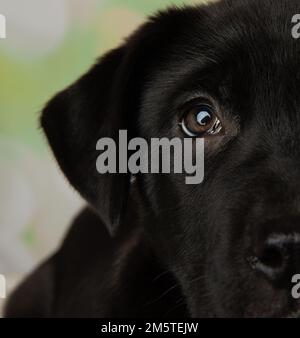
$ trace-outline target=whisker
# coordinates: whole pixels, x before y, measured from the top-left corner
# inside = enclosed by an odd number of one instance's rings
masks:
[[[170,272],[167,270],[157,275],[152,281],[153,282],[157,281],[157,280],[168,273]]]
[[[184,299],[182,298],[178,300],[177,303],[180,302],[180,303],[176,305],[169,310],[164,314],[164,318],[166,316],[175,310],[181,307],[181,306],[185,306],[186,305]]]
[[[155,299],[144,304],[144,306],[148,306],[153,304],[158,301],[170,292],[179,286],[178,282],[177,284],[174,285],[164,292],[158,297]]]
[[[200,276],[198,277],[197,277],[191,280],[190,283],[193,283],[201,280],[205,280],[206,277],[204,276]]]

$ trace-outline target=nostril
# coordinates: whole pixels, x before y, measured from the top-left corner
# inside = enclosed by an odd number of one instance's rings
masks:
[[[283,247],[279,247],[271,245],[267,245],[263,250],[262,255],[258,256],[252,258],[252,267],[257,271],[261,273],[268,279],[272,281],[277,281],[283,277],[287,266],[287,260],[288,258],[285,251]]]
[[[278,269],[282,269],[284,267],[285,263],[285,262],[288,257],[283,247],[268,246],[264,248],[263,253],[260,259],[259,260],[262,265],[267,266],[272,269],[272,268],[276,270]]]
[[[289,257],[287,248],[283,243],[269,238],[265,243],[261,249],[259,254],[250,258],[249,261],[253,269],[261,273],[268,279],[272,281],[278,281],[283,278],[288,267]]]
[[[290,276],[295,269],[299,268],[300,256],[300,238],[299,234],[289,233],[291,234],[271,234],[264,242],[264,243],[255,249],[256,254],[247,259],[253,269],[260,273],[271,282],[276,283],[284,283],[289,280]]]

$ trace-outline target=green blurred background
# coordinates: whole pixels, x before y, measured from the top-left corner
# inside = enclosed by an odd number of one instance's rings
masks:
[[[0,0],[0,14],[5,15],[7,22],[7,39],[0,39],[0,273],[8,276],[9,286],[26,273],[39,261],[57,247],[72,217],[81,206],[83,202],[67,183],[58,169],[47,146],[44,136],[38,126],[39,113],[44,104],[57,91],[68,85],[88,69],[98,56],[110,48],[114,47],[144,21],[146,15],[152,14],[158,9],[162,9],[170,5],[196,4],[205,1],[185,0],[25,0]]]

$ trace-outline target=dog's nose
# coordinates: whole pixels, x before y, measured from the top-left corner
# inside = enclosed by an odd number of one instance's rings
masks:
[[[274,233],[267,237],[262,246],[261,244],[258,254],[250,258],[250,262],[253,268],[259,272],[270,281],[274,283],[281,283],[285,284],[290,282],[293,275],[300,272],[300,233],[292,233],[288,234],[278,233]]]

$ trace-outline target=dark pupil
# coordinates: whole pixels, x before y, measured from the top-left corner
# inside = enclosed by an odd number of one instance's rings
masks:
[[[211,114],[207,109],[203,109],[199,111],[196,116],[197,121],[201,126],[205,126],[211,122],[212,118]]]

